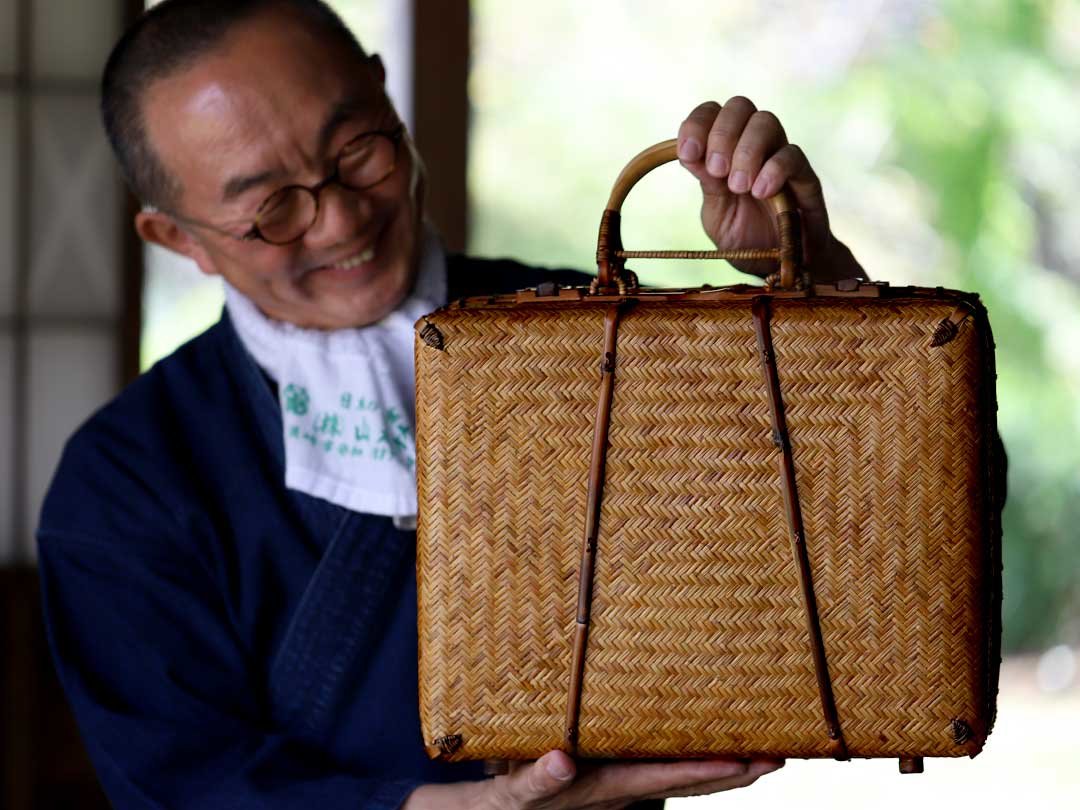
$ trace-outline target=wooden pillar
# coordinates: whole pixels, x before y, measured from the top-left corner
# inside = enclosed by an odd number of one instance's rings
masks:
[[[441,232],[448,250],[459,252],[465,250],[468,233],[467,164],[469,105],[468,98],[468,82],[470,47],[470,20],[468,0],[413,0],[413,134],[428,171],[427,207],[429,216]]]

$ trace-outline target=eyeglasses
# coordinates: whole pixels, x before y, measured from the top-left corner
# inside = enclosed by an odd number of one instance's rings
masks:
[[[399,145],[404,134],[404,125],[399,125],[392,130],[365,132],[346,143],[336,158],[333,172],[326,178],[313,186],[289,185],[276,190],[259,205],[251,228],[239,236],[218,226],[190,219],[173,213],[174,217],[190,224],[208,228],[242,241],[260,240],[273,245],[284,245],[297,241],[305,235],[318,219],[320,194],[323,189],[336,183],[347,189],[358,191],[369,189],[388,179],[395,169]]]

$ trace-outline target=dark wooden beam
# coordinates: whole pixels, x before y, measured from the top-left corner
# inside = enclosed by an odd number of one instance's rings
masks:
[[[33,609],[37,607],[37,592],[22,586],[28,578],[25,569],[0,569],[0,641],[4,648],[3,665],[0,669],[0,742],[3,766],[0,772],[0,805],[11,810],[29,810],[34,807],[36,775],[36,768],[33,735],[37,729],[34,722],[38,683],[34,681],[34,620]]]
[[[467,165],[469,107],[467,86],[470,56],[470,20],[468,0],[413,0],[413,102],[414,138],[427,167],[428,181],[426,205],[429,216],[441,233],[449,251],[464,251],[468,232]]]
[[[33,21],[33,3],[29,0],[20,0],[16,5],[16,42],[14,112],[14,145],[15,149],[14,198],[18,203],[14,209],[14,285],[12,330],[13,346],[13,402],[11,413],[13,424],[11,492],[13,501],[11,528],[15,563],[25,563],[31,556],[31,517],[28,513],[29,425],[30,402],[29,319],[33,181],[32,174],[34,154],[31,98],[26,86],[31,72]]]
[[[121,282],[122,307],[119,340],[119,374],[121,384],[126,384],[138,375],[140,367],[143,291],[145,274],[143,244],[133,228],[133,219],[140,206],[139,202],[123,184],[117,191],[121,211],[120,236],[122,277]],[[145,0],[122,0],[122,25],[125,29],[145,10]]]

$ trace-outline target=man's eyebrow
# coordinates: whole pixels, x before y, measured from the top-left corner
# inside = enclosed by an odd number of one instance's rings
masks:
[[[278,175],[278,171],[268,170],[252,175],[233,177],[225,183],[221,201],[228,203],[253,188],[266,183]]]

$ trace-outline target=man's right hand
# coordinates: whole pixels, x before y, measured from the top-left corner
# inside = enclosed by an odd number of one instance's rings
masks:
[[[546,810],[617,810],[639,800],[702,795],[748,786],[761,776],[782,767],[784,760],[758,759],[747,762],[733,759],[681,760],[666,762],[637,762],[621,761],[578,768],[572,759],[562,751],[552,751],[534,762],[512,764],[510,774],[485,781],[440,785],[431,784],[415,789],[401,810]]]

